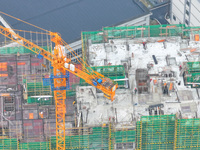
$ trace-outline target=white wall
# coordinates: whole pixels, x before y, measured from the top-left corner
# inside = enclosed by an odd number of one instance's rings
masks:
[[[171,24],[176,24],[183,23],[184,19],[184,10],[185,0],[172,0],[172,9],[171,13],[172,12],[171,16],[170,20],[171,18]],[[175,16],[176,20],[175,21],[173,16]]]
[[[191,7],[191,13],[190,18],[191,16],[190,20],[191,24],[189,25],[194,26],[200,26],[200,1],[196,0],[192,0]]]
[[[200,0],[172,0],[171,12],[171,16],[170,21],[171,19],[171,24],[187,23],[184,21],[187,20],[188,20],[189,24],[189,26],[200,26]],[[189,6],[185,3],[188,1],[190,5],[191,6]],[[186,14],[186,9],[189,13],[189,15]],[[174,20],[173,16],[177,17],[176,18],[176,20]]]

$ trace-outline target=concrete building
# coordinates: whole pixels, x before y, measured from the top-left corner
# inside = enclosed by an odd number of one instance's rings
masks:
[[[171,3],[171,19],[170,17],[171,24],[186,24],[188,26],[198,26],[200,25],[200,21],[199,17],[200,13],[199,9],[200,5],[200,1],[198,0],[172,0]]]
[[[150,16],[151,14],[149,10],[141,3],[130,0],[109,0],[111,1],[103,0],[86,0],[82,1],[78,0],[72,1],[63,1],[45,0],[37,3],[25,1],[15,2],[8,1],[1,3],[0,10],[28,22],[41,27],[44,29],[54,32],[59,32],[64,40],[81,56],[81,31],[93,31],[100,30],[104,27],[109,26],[128,26],[149,25]],[[4,15],[3,15],[12,28],[30,31],[38,31],[38,29],[36,28],[13,19]],[[43,7],[40,9],[41,5]]]

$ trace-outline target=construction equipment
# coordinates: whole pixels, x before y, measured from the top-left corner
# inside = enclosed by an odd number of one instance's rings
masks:
[[[20,35],[15,33],[14,31],[9,28],[6,28],[0,25],[0,33],[6,37],[30,50],[35,53],[38,54],[38,58],[44,58],[50,61],[53,68],[53,75],[51,76],[52,80],[52,85],[54,92],[55,103],[56,111],[56,146],[58,150],[65,149],[65,120],[66,108],[65,103],[66,97],[67,83],[69,75],[69,72],[74,74],[79,77],[85,80],[89,84],[99,89],[103,92],[105,97],[113,101],[115,96],[115,92],[118,86],[119,85],[110,79],[105,77],[101,74],[97,72],[92,70],[83,59],[79,57],[76,53],[61,37],[58,33],[51,32],[38,27],[34,25],[33,26],[43,30],[51,37],[51,41],[55,44],[55,47],[52,54],[44,49],[31,41],[28,40]],[[79,62],[82,66],[83,70],[76,68],[69,57],[64,53],[63,47],[67,49]],[[2,12],[1,13],[28,24],[31,25],[31,24],[9,15]],[[90,69],[85,68],[89,67]]]

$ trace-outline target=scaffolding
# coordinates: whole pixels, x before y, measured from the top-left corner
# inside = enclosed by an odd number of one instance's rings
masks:
[[[95,149],[99,150],[106,149],[115,149],[115,143],[117,148],[124,147],[131,147],[132,150],[133,148],[133,144],[135,141],[135,130],[129,130],[125,129],[120,131],[116,131],[110,130],[109,124],[105,126],[99,127],[90,127],[70,128],[66,128],[66,149],[83,150],[91,150]],[[13,149],[24,150],[28,149],[35,150],[39,150],[37,149],[43,150],[52,149],[52,150],[56,148],[56,137],[54,136],[50,136],[51,132],[49,134],[44,141],[44,139],[40,141],[40,136],[37,138],[38,142],[32,142],[31,138],[27,138],[29,142],[25,142],[22,140],[18,138],[10,138],[0,139],[0,149],[3,150]]]
[[[184,150],[199,149],[200,145],[200,118],[188,119],[176,119],[176,115],[160,115],[158,116],[142,116],[141,120],[136,123],[136,129],[132,128],[123,128],[119,129],[115,127],[115,125],[111,123],[107,124],[97,127],[82,127],[66,128],[66,149],[82,150],[105,149],[134,149],[136,143],[136,149],[139,150]],[[35,150],[42,149],[40,150],[52,149],[52,150],[56,148],[55,125],[51,123],[46,122],[43,128],[42,124],[35,123],[33,129],[30,129],[31,123],[25,122],[26,128],[23,129],[23,131],[19,130],[19,126],[15,126],[15,128],[9,129],[5,129],[5,134],[0,137],[0,150],[14,150],[12,149],[24,150],[28,149]],[[37,134],[37,136],[33,137],[33,133]],[[30,131],[32,132],[26,132],[25,130]]]

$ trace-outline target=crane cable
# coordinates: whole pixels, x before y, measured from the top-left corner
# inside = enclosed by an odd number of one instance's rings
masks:
[[[0,12],[1,13],[12,18],[22,22],[26,24],[30,25],[34,27],[49,33],[51,32],[47,30],[32,24],[22,20],[16,17],[10,15],[1,11]]]

